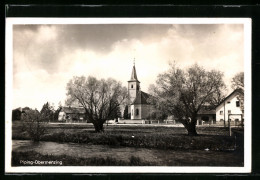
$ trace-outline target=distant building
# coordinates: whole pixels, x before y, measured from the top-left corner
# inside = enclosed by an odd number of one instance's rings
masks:
[[[20,121],[22,117],[22,108],[15,108],[17,109],[13,109],[12,112],[12,121]]]
[[[214,109],[207,109],[207,107],[203,107],[202,109],[201,107],[201,111],[200,109],[197,116],[197,123],[198,125],[207,124],[216,124],[216,110]]]
[[[207,109],[207,106],[200,108],[202,109],[198,112],[197,121],[197,125],[206,124],[215,124],[224,125],[224,123],[228,124],[228,120],[230,119],[231,123],[239,125],[242,122],[243,118],[243,113],[241,109],[241,103],[239,98],[238,98],[242,93],[243,95],[243,91],[239,89],[238,89],[236,90],[235,90],[230,94],[214,109]]]
[[[236,89],[223,100],[216,108],[216,121],[226,121],[226,123],[229,119],[232,121],[243,121],[243,113],[241,107],[241,102],[239,98],[239,96],[243,95],[243,91],[240,89]]]
[[[69,122],[86,122],[85,111],[86,110],[82,107],[72,107],[68,106],[70,107],[62,107],[61,111],[59,112],[58,121]]]
[[[149,117],[151,110],[152,112],[153,107],[148,101],[148,99],[151,95],[140,90],[140,81],[138,80],[136,70],[135,65],[134,63],[132,70],[131,78],[128,82],[128,90],[129,98],[128,111],[131,115],[130,114],[131,119],[137,119],[135,120],[145,119]]]

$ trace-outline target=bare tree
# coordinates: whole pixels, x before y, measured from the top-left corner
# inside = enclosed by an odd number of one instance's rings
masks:
[[[244,90],[244,72],[240,72],[238,73],[233,77],[231,82],[232,84],[232,88],[235,89],[240,89]]]
[[[124,109],[123,116],[124,119],[130,119],[130,113],[128,111],[128,105],[126,105]]]
[[[49,111],[46,110],[46,105],[45,103],[41,111],[39,112],[37,109],[33,110],[32,109],[28,109],[24,111],[22,116],[23,126],[22,128],[29,134],[30,138],[34,141],[40,141],[42,137],[46,131],[46,129],[45,125],[52,115]]]
[[[232,78],[231,85],[234,90],[237,89],[239,89],[241,93],[238,94],[237,98],[239,99],[240,103],[240,108],[243,114],[243,118],[244,116],[244,72],[240,72],[238,73]]]
[[[171,64],[170,69],[166,72],[159,75],[155,85],[150,86],[150,91],[153,96],[152,100],[156,107],[160,109],[169,115],[173,115],[178,121],[182,123],[187,130],[189,135],[197,135],[196,129],[196,125],[197,117],[199,110],[205,106],[210,104],[218,95],[225,87],[223,80],[223,73],[215,70],[207,71],[202,67],[201,67],[196,64],[190,67],[185,71],[178,68],[175,64]]]
[[[124,103],[127,98],[127,91],[126,87],[122,87],[121,83],[115,80],[110,78],[106,80],[104,79],[99,80],[94,77],[89,76],[88,78],[83,76],[79,77],[74,77],[68,82],[67,87],[67,97],[66,104],[68,105],[74,102],[76,102],[80,104],[84,107],[87,119],[94,125],[96,132],[100,132],[104,131],[103,126],[106,120],[112,117],[114,112],[118,110],[119,105]]]
[[[225,98],[226,96],[225,91],[226,93],[226,88],[224,87],[222,88],[221,88],[217,90],[216,91],[213,95],[212,93],[210,99],[209,97],[208,107],[207,109],[211,110],[216,108]]]
[[[45,115],[46,116],[42,118],[42,121],[49,122],[54,120],[54,113],[55,111],[53,106],[49,104],[51,103],[48,102],[44,104],[40,112],[40,113]]]

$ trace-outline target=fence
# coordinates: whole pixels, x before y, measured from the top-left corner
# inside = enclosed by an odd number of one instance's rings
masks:
[[[230,122],[230,126],[243,126],[243,121],[237,121],[239,120],[231,121],[227,121],[229,120],[223,121],[225,120],[215,121],[204,121],[198,120],[197,123],[197,125],[202,125],[217,126],[228,127]]]

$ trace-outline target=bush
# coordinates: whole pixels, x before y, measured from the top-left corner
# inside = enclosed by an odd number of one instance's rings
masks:
[[[142,164],[142,162],[140,158],[139,157],[131,156],[130,159],[130,165],[133,166],[141,166]]]
[[[151,148],[163,149],[180,150],[203,150],[207,148],[211,150],[220,150],[233,149],[236,142],[236,147],[243,147],[243,135],[240,139],[233,137],[228,137],[228,128],[223,128],[209,127],[197,128],[201,135],[196,136],[192,137],[185,135],[185,128],[153,127],[142,126],[138,127],[134,126],[125,127],[123,126],[119,128],[115,126],[108,126],[105,133],[92,133],[95,132],[91,129],[86,130],[86,125],[84,129],[80,128],[76,126],[69,125],[55,128],[50,128],[48,124],[48,135],[47,133],[41,137],[41,141],[67,142],[92,144],[99,145],[122,146],[130,147]],[[21,127],[17,125],[17,128],[13,128],[13,139],[18,139],[23,140],[30,139],[30,137],[24,133],[17,130]],[[69,130],[68,126],[71,128]]]
[[[46,130],[45,125],[44,127],[45,122],[44,119],[46,118],[45,114],[40,112],[36,110],[28,110],[23,117],[23,121],[22,128],[23,131],[27,132],[31,140],[36,141],[40,141]]]

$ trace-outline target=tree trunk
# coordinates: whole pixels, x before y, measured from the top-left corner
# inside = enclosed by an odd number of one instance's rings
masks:
[[[103,123],[101,122],[95,122],[97,123],[93,123],[95,128],[95,132],[99,133],[100,132],[104,132]]]
[[[193,136],[194,136],[198,135],[196,131],[196,122],[194,123],[193,121],[188,123],[185,125],[186,130],[187,128],[188,134],[188,135]]]

